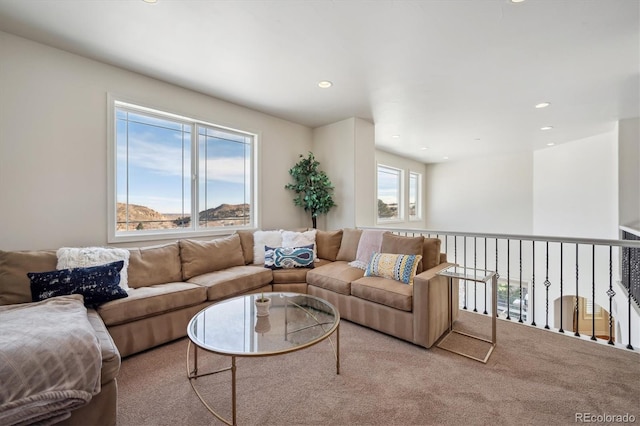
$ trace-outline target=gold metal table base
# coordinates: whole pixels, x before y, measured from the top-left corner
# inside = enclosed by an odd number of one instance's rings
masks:
[[[495,272],[482,270],[476,270],[469,268],[450,267],[437,273],[439,275],[447,277],[449,282],[448,295],[448,300],[449,304],[448,311],[448,322],[449,328],[447,334],[439,340],[436,346],[442,349],[486,364],[489,358],[496,346],[496,327],[497,305],[497,276]],[[453,329],[453,282],[454,278],[463,280],[487,283],[491,280],[492,290],[492,336],[491,340]],[[453,333],[488,343],[491,345],[484,358],[479,358],[469,354],[441,346]],[[482,272],[482,278],[478,278],[475,273]],[[464,271],[461,274],[460,270]]]
[[[227,425],[232,426],[237,425],[236,394],[236,355],[219,354],[231,357],[231,365],[230,367],[199,374],[198,371],[198,346],[194,344],[193,358],[194,364],[193,369],[190,369],[190,349],[193,342],[189,339],[186,355],[186,364],[187,376],[192,389],[206,408],[210,412],[219,420]],[[232,419],[228,420],[218,413],[207,403],[202,395],[195,386],[194,382],[199,378],[216,374],[227,371],[231,371],[232,403]],[[331,344],[336,362],[336,374],[340,374],[339,326],[339,322],[334,332],[327,335],[326,338]],[[336,341],[335,346],[331,337],[335,332]],[[307,345],[296,349],[298,350],[312,345]],[[262,356],[278,355],[277,354],[266,354]]]

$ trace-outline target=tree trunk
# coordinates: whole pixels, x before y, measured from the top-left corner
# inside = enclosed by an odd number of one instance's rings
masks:
[[[313,229],[316,229],[317,227],[317,217],[313,216],[312,217],[312,221]]]

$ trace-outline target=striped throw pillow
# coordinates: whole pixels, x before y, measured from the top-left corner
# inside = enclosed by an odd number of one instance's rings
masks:
[[[376,253],[372,254],[371,258],[366,268],[364,276],[375,276],[392,279],[406,284],[413,285],[413,279],[416,273],[418,264],[423,257],[420,255],[395,254],[385,253]]]

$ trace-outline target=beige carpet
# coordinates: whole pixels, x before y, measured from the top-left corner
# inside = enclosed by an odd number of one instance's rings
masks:
[[[308,424],[341,425],[505,424],[575,424],[576,413],[589,413],[593,416],[631,414],[640,423],[640,354],[622,350],[504,321],[498,321],[498,345],[486,365],[437,348],[427,350],[343,320],[341,326],[341,375],[335,375],[335,362],[329,341],[325,341],[308,349],[281,356],[238,360],[238,423],[254,425],[299,425]],[[189,385],[185,368],[187,340],[183,339],[125,359],[118,377],[119,393],[118,426],[162,425],[202,425],[221,424],[206,410]],[[231,418],[230,372],[199,379],[197,385],[209,398],[208,402],[225,416]],[[488,336],[490,325],[489,317],[464,312],[458,327]],[[228,365],[229,358],[206,354],[200,358],[200,368],[222,368]]]

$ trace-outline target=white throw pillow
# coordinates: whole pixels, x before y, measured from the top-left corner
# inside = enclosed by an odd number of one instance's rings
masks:
[[[127,270],[128,268],[130,253],[128,249],[97,247],[89,247],[77,248],[63,247],[57,250],[57,269],[67,269],[83,267],[97,266],[122,260],[124,261],[124,265],[120,273],[120,287],[129,291]]]
[[[285,230],[282,231],[282,246],[292,248],[297,247],[301,247],[309,245],[313,245],[314,258],[316,262],[319,260],[317,254],[316,238],[317,230],[313,228],[313,230],[302,232],[287,231]]]
[[[253,264],[264,264],[265,260],[265,246],[274,247],[282,247],[282,234],[279,230],[273,231],[263,231],[259,230],[254,232],[254,257]]]

